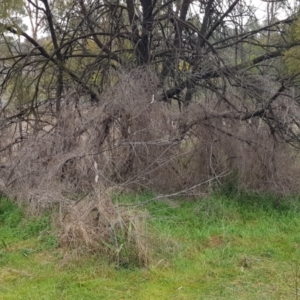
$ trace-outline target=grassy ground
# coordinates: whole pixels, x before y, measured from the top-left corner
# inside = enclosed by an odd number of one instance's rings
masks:
[[[0,203],[0,299],[160,299],[300,299],[300,212],[300,202],[295,199],[281,201],[273,197],[254,196],[243,194],[224,194],[206,199],[190,201],[178,200],[163,200],[149,203],[145,206],[151,217],[148,222],[148,232],[152,242],[151,262],[148,269],[116,269],[113,264],[106,262],[101,255],[87,256],[66,255],[57,246],[57,239],[50,232],[50,222],[47,216],[37,219],[25,220],[22,211],[7,200],[2,199]],[[124,202],[141,200],[140,196],[118,199]]]

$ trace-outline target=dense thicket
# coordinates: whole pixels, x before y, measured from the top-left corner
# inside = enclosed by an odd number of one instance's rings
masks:
[[[232,180],[243,188],[281,192],[297,191],[299,132],[299,93],[297,69],[291,67],[296,59],[293,49],[300,43],[295,33],[296,7],[291,8],[281,2],[266,2],[267,12],[261,20],[257,19],[256,8],[243,0],[168,1],[154,0],[98,1],[28,0],[16,2],[6,1],[1,14],[0,33],[0,96],[2,100],[1,121],[1,185],[4,192],[18,195],[23,199],[34,199],[43,204],[70,199],[76,195],[93,190],[97,185],[139,188],[171,193],[197,193],[207,191]],[[28,15],[27,27],[20,21],[24,14]]]

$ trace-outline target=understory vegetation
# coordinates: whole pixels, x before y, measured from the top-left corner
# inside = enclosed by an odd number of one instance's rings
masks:
[[[50,214],[30,219],[26,218],[26,211],[20,208],[7,199],[1,199],[0,206],[0,299],[166,299],[299,299],[299,285],[300,241],[298,231],[300,224],[300,200],[296,198],[284,198],[239,192],[227,189],[206,198],[190,200],[170,198],[163,198],[152,201],[153,195],[146,194],[115,197],[114,203],[126,207],[143,202],[143,206],[137,206],[135,210],[148,216],[146,221],[147,247],[147,268],[138,268],[134,261],[126,261],[121,257],[125,252],[127,257],[131,253],[123,239],[123,247],[114,250],[121,260],[108,260],[101,251],[90,253],[88,248],[83,246],[70,251],[59,244],[57,234],[50,225],[53,220]]]

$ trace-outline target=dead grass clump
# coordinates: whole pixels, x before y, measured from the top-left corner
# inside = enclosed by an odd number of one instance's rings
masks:
[[[146,221],[147,215],[141,211],[125,209],[114,206],[109,196],[102,193],[88,198],[74,204],[67,210],[67,214],[62,218],[60,226],[61,226],[60,245],[69,249],[74,249],[83,253],[89,253],[105,255],[107,258],[115,263],[117,267],[148,267],[148,249],[149,245],[146,236]]]

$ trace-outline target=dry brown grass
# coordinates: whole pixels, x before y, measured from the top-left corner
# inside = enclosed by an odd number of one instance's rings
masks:
[[[62,247],[67,247],[67,249],[74,249],[82,253],[90,253],[106,255],[107,258],[115,262],[117,267],[141,266],[148,267],[148,249],[149,245],[146,236],[146,218],[148,217],[144,212],[135,210],[116,207],[112,202],[110,196],[106,193],[99,190],[93,194],[93,198],[89,197],[81,200],[70,206],[66,213],[61,220],[60,228],[61,228],[60,243]]]

